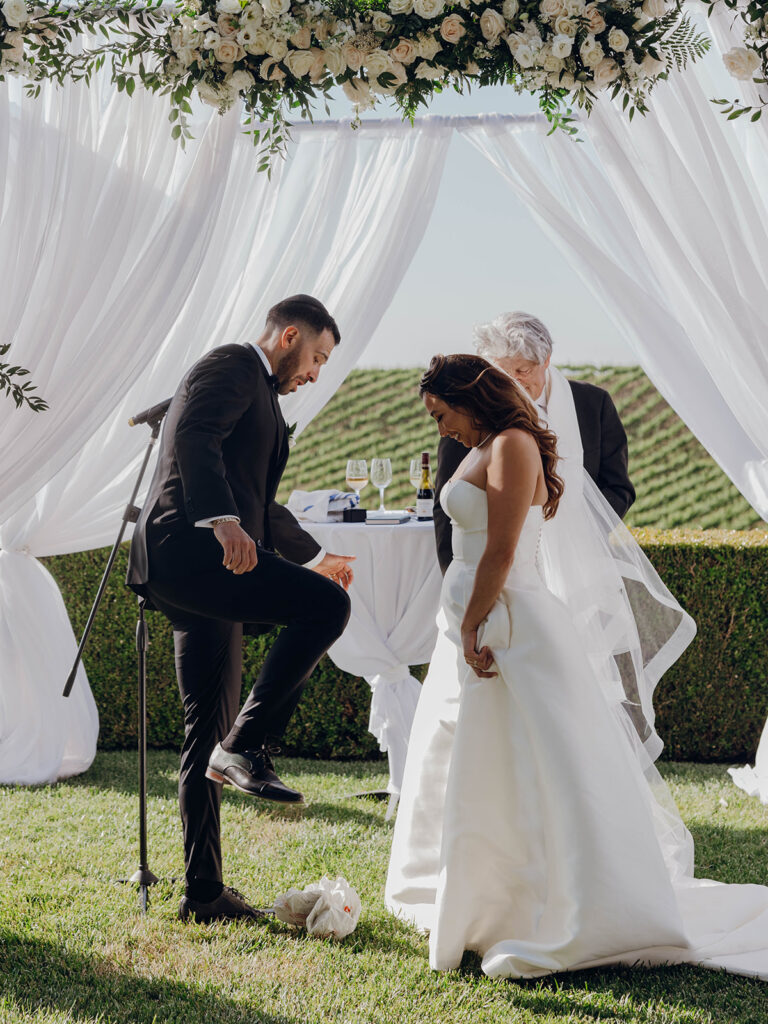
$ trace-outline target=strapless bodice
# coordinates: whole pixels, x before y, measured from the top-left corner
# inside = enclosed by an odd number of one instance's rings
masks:
[[[439,501],[452,522],[452,548],[453,560],[471,569],[477,565],[486,547],[488,511],[486,491],[459,477],[443,485]],[[509,579],[518,583],[539,584],[540,578],[537,566],[537,554],[543,518],[542,506],[531,506],[526,516],[516,549]]]

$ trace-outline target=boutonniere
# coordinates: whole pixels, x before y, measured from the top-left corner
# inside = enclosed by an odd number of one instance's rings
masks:
[[[293,448],[297,442],[297,438],[295,437],[295,433],[297,425],[297,421],[287,427],[287,432],[288,444],[289,448]]]

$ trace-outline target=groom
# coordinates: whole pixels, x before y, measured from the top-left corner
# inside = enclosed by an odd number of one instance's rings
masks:
[[[223,782],[262,799],[301,804],[303,796],[280,781],[270,757],[270,742],[282,734],[319,659],[344,630],[349,616],[350,557],[327,554],[274,497],[288,456],[288,433],[277,398],[315,380],[341,338],[335,321],[319,301],[305,294],[283,299],[268,312],[264,332],[253,345],[225,345],[209,352],[188,371],[172,400],[164,424],[157,467],[131,545],[127,584],[169,619],[173,627],[177,676],[185,714],[185,739],[182,747],[179,794],[184,839],[186,888],[178,916],[202,921],[261,916],[238,892],[222,884],[219,812]],[[282,625],[240,714],[242,634],[249,631],[261,632],[273,625]]]
[[[583,454],[584,467],[617,515],[622,519],[635,499],[635,491],[628,474],[628,450],[626,434],[614,404],[607,391],[589,383],[569,380]],[[543,424],[548,424],[548,372],[552,351],[552,338],[542,320],[523,312],[503,313],[490,323],[475,329],[476,352],[514,378],[526,391],[536,406]],[[444,575],[452,559],[451,523],[439,504],[440,490],[467,454],[467,448],[449,437],[443,437],[439,443],[434,520],[438,560]]]

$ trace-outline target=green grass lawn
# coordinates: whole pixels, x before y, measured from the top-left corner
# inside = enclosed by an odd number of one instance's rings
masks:
[[[723,1022],[767,1024],[768,984],[694,968],[602,969],[535,982],[490,981],[481,974],[477,957],[467,956],[461,970],[438,975],[429,970],[426,939],[385,913],[383,889],[392,825],[384,821],[384,803],[350,794],[385,785],[384,763],[358,764],[283,760],[278,766],[287,781],[303,790],[309,802],[302,815],[264,807],[228,790],[222,808],[227,880],[263,907],[292,885],[301,887],[325,874],[345,874],[361,895],[364,911],[356,932],[342,943],[313,939],[282,924],[183,925],[175,918],[183,885],[170,879],[182,872],[180,830],[175,796],[177,757],[173,752],[149,752],[149,866],[165,880],[154,889],[148,916],[140,915],[135,888],[117,881],[137,868],[135,754],[103,752],[86,775],[52,787],[0,789],[0,865],[2,877],[0,916],[0,1022],[125,1024],[158,1022],[258,1024],[461,1022],[619,1022],[627,1024]],[[661,766],[697,843],[697,873],[726,881],[768,883],[768,809],[733,788],[723,766],[665,765]]]

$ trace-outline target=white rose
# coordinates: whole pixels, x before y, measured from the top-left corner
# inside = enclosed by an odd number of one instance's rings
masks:
[[[177,53],[178,61],[186,68],[200,59],[200,54],[198,50],[190,44],[189,46],[181,48]]]
[[[563,68],[565,64],[564,60],[559,58],[551,52],[543,56],[541,63],[545,71],[550,73],[558,72]]]
[[[597,89],[601,89],[605,88],[615,80],[620,75],[620,69],[617,63],[610,58],[604,58],[594,70],[594,84]]]
[[[425,60],[432,61],[435,57],[442,49],[440,42],[433,36],[425,34],[418,38],[417,42],[418,48],[418,55]]]
[[[231,15],[227,14],[221,14],[217,20],[217,27],[221,36],[226,37],[234,36],[240,30],[240,24],[238,19]]]
[[[378,92],[384,92],[389,90],[391,83],[385,85],[378,81],[379,77],[384,74],[394,74],[394,62],[389,55],[380,49],[377,49],[367,56],[364,62],[370,86],[373,91]]]
[[[396,46],[390,52],[392,58],[405,65],[411,65],[418,55],[417,48],[413,42],[409,39],[401,38]]]
[[[480,18],[479,23],[481,31],[485,39],[492,45],[496,44],[500,36],[506,29],[506,24],[502,15],[497,11],[490,7],[485,9]]]
[[[213,53],[217,60],[223,63],[233,63],[242,59],[245,55],[244,47],[234,39],[230,38],[223,38],[213,48]]]
[[[604,58],[604,51],[600,43],[595,40],[594,36],[588,35],[582,44],[579,51],[582,60],[586,67],[593,68],[597,67]]]
[[[229,87],[239,93],[247,93],[255,84],[255,78],[250,72],[241,69],[234,72],[229,78],[227,82]]]
[[[564,59],[568,57],[572,53],[573,45],[573,40],[569,35],[559,34],[554,37],[551,44],[552,50],[552,54],[555,58]]]
[[[332,35],[336,34],[337,30],[337,24],[335,20],[325,18],[316,22],[314,26],[314,33],[318,42],[324,42]]]
[[[253,55],[260,55],[266,53],[266,46],[270,38],[266,30],[260,27],[254,22],[248,21],[241,29],[236,38],[239,43],[244,47],[247,52]]]
[[[553,20],[565,12],[562,0],[541,0],[539,7],[539,11],[544,21]]]
[[[514,58],[521,68],[529,68],[533,66],[535,62],[534,54],[532,49],[528,44],[522,43],[518,43],[514,50],[511,51]]]
[[[284,59],[284,64],[296,78],[301,78],[307,76],[315,61],[315,55],[309,50],[291,50]]]
[[[295,48],[305,50],[309,49],[311,45],[311,29],[309,25],[303,25],[299,30],[289,37],[290,41]]]
[[[586,4],[585,5],[585,0],[565,0],[565,12],[567,16],[572,17],[582,16],[584,12]]]
[[[268,55],[278,61],[282,61],[288,52],[288,47],[286,42],[281,39],[270,38],[267,42],[266,51]]]
[[[364,60],[364,55],[353,43],[349,42],[342,47],[342,56],[349,69],[357,72],[361,67]]]
[[[264,12],[265,17],[273,21],[289,11],[291,0],[263,0],[261,5]]]
[[[239,0],[217,0],[216,9],[220,14],[240,14],[241,10],[241,6]]]
[[[723,62],[728,72],[735,78],[741,80],[750,80],[761,65],[760,55],[753,50],[742,47],[734,47],[723,55]]]
[[[588,3],[585,7],[583,12],[584,16],[587,20],[589,31],[592,35],[597,35],[604,31],[606,27],[606,23],[595,3]]]
[[[4,42],[6,47],[0,53],[0,57],[3,61],[17,63],[22,63],[24,56],[24,37],[20,31],[7,32]]]
[[[502,7],[502,13],[507,22],[513,22],[519,11],[519,0],[504,0]]]
[[[666,0],[644,0],[641,8],[643,13],[653,19],[661,18],[665,14],[667,9]]]
[[[343,83],[343,90],[348,99],[359,109],[364,110],[373,106],[375,102],[369,84],[365,81],[357,78]]]
[[[466,34],[466,30],[463,19],[460,15],[454,13],[445,18],[440,27],[440,35],[446,42],[455,44]]]
[[[445,5],[445,0],[414,0],[413,9],[416,14],[425,19],[434,19],[442,15]]]
[[[0,6],[4,17],[9,27],[14,28],[18,28],[24,25],[28,19],[27,9],[24,0],[4,0]],[[4,51],[4,55],[8,52]]]
[[[242,16],[245,20],[262,24],[264,16],[264,12],[260,3],[254,2],[249,4],[243,9]]]
[[[660,74],[666,70],[666,64],[662,61],[658,60],[647,54],[643,59],[640,66],[643,73],[648,77],[654,77]]]
[[[578,26],[577,23],[566,15],[561,15],[554,21],[554,29],[556,34],[562,36],[566,36],[572,39],[575,37]]]
[[[261,64],[259,73],[262,78],[268,81],[282,81],[285,77],[285,73],[278,65],[278,60],[272,57],[267,57]]]
[[[608,35],[608,44],[610,48],[617,52],[624,52],[629,44],[629,39],[626,33],[622,30],[616,27],[612,27]]]
[[[205,13],[195,18],[191,24],[195,32],[203,33],[216,28],[208,13]]]
[[[337,43],[329,43],[324,48],[324,58],[327,69],[332,76],[337,77],[343,74],[347,69],[347,63],[345,59],[341,45]]]
[[[386,35],[390,33],[392,29],[392,20],[391,16],[382,11],[377,10],[373,12],[371,24],[375,32]]]
[[[218,32],[212,30],[207,32],[206,32],[203,38],[202,46],[207,49],[212,49],[222,40]],[[182,45],[187,45],[187,42],[182,42]]]
[[[414,0],[389,0],[389,10],[394,15],[406,15],[412,12],[414,4]]]
[[[421,62],[417,67],[415,71],[415,78],[433,81],[440,79],[447,75],[448,70],[440,65],[431,66],[425,62]]]
[[[227,109],[236,98],[236,94],[224,83],[218,86],[211,84],[204,80],[200,80],[196,85],[197,93],[203,101],[221,110]]]
[[[179,25],[175,25],[169,32],[169,40],[173,49],[177,51],[192,44],[194,32]],[[217,38],[219,34],[215,33]]]

